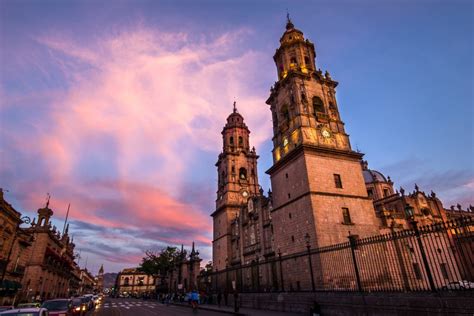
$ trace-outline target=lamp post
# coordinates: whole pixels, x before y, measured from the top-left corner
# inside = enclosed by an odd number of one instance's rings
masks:
[[[305,236],[306,246],[307,248],[309,265],[311,277],[312,291],[315,291],[315,285],[313,272],[311,255],[310,248],[311,248],[310,241],[310,236],[308,232]]]
[[[278,254],[280,270],[281,289],[284,293],[285,290],[284,285],[283,273],[282,266],[282,254],[280,248],[278,248]]]
[[[406,203],[405,210],[405,214],[415,234],[418,246],[419,247],[422,259],[427,275],[431,291],[435,292],[437,290],[436,289],[431,271],[427,258],[421,238],[420,232],[418,228],[417,221],[415,221],[414,216],[414,209],[411,205],[407,204]]]
[[[14,237],[10,246],[5,265],[3,269],[2,274],[0,281],[0,285],[3,286],[4,281],[8,266],[10,259],[12,253],[13,247],[18,236],[18,232],[21,224],[25,223],[26,224],[31,224],[31,220],[28,216],[24,216],[20,218],[20,220],[17,225]]]

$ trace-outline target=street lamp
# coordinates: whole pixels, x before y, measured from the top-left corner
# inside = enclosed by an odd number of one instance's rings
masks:
[[[315,285],[313,271],[312,266],[312,262],[310,248],[311,248],[310,241],[310,236],[307,232],[304,238],[305,238],[308,255],[309,266],[310,270],[311,278],[312,290],[315,291]]]

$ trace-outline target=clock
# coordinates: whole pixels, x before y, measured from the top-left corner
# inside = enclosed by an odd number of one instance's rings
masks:
[[[331,136],[331,132],[328,129],[324,128],[321,131],[322,136],[327,139],[328,138],[332,137]]]
[[[242,196],[245,197],[243,198],[248,197],[248,192],[247,191],[243,191],[242,194]]]

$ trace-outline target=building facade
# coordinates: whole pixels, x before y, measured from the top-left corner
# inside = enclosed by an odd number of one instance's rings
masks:
[[[410,228],[410,222],[405,211],[408,206],[414,209],[413,219],[421,226],[433,224],[464,216],[472,216],[473,206],[464,212],[461,207],[446,209],[434,192],[427,194],[416,185],[414,192],[407,192],[402,188],[395,190],[393,181],[379,172],[369,169],[362,153],[353,150],[340,113],[336,95],[337,82],[327,73],[317,68],[315,47],[288,18],[285,31],[280,39],[280,45],[273,58],[277,69],[278,79],[272,88],[267,103],[270,107],[273,124],[273,164],[267,172],[270,176],[272,189],[266,197],[258,184],[257,171],[257,154],[254,148],[250,149],[249,130],[235,106],[223,130],[223,149],[216,164],[218,175],[216,209],[212,214],[214,226],[213,245],[213,270],[217,271],[232,267],[260,262],[279,256],[289,255],[321,247],[347,242],[349,237],[357,239]],[[296,288],[308,281],[308,263],[290,265],[288,261],[285,278]],[[315,278],[320,284],[325,282],[323,274],[332,262],[320,262],[316,256],[313,263]],[[257,279],[265,277],[266,273],[249,269],[242,269],[244,275],[238,276],[246,284],[245,279]],[[447,257],[457,256],[447,247],[440,247],[440,253],[446,252]],[[267,278],[273,278],[277,269],[271,266]],[[273,281],[259,279],[269,285]],[[437,262],[437,266],[449,263]]]

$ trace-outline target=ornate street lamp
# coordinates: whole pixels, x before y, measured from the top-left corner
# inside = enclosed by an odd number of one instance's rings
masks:
[[[314,276],[312,266],[311,252],[310,251],[311,247],[310,240],[310,236],[307,232],[304,238],[305,238],[308,255],[309,266],[310,270],[311,278],[312,290],[315,291],[315,287]]]

